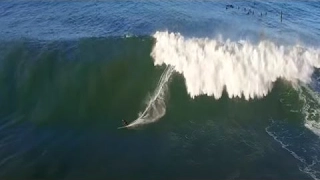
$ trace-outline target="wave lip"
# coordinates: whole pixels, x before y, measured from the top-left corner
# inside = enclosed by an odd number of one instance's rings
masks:
[[[315,68],[320,68],[320,49],[302,47],[298,45],[290,46],[281,46],[267,40],[263,40],[256,44],[250,43],[249,41],[243,40],[236,42],[205,38],[186,38],[179,33],[157,32],[154,35],[156,43],[151,54],[154,59],[154,64],[159,65],[166,64],[174,67],[175,71],[181,73],[184,77],[189,95],[193,98],[196,96],[203,95],[213,96],[218,100],[225,89],[230,98],[243,96],[246,100],[264,97],[271,91],[274,82],[279,79],[283,79],[293,84],[300,82],[307,83],[311,82],[311,76]]]

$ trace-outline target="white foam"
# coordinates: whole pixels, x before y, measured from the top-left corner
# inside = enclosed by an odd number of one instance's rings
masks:
[[[179,33],[157,32],[154,35],[156,43],[151,54],[154,59],[154,64],[159,65],[166,64],[174,67],[175,71],[181,73],[184,77],[188,93],[193,99],[195,96],[204,95],[213,96],[217,99],[221,97],[225,89],[229,97],[243,97],[248,100],[252,98],[260,98],[266,96],[273,86],[273,84],[277,79],[281,78],[293,84],[297,84],[297,82],[309,83],[315,67],[320,68],[320,49],[301,47],[297,45],[291,46],[281,46],[266,40],[262,40],[257,45],[245,40],[234,42],[228,40],[201,38],[186,38]]]
[[[303,107],[301,112],[303,113],[305,117],[305,121],[304,123],[305,127],[311,130],[312,132],[320,137],[320,97],[319,93],[316,92],[311,89],[308,85],[303,85],[303,84],[297,88],[297,90],[299,94],[299,98],[302,102],[303,103]]]

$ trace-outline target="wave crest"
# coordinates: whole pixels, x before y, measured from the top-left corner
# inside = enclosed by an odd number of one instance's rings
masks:
[[[213,96],[218,100],[225,89],[230,98],[243,96],[247,100],[266,96],[273,86],[273,83],[278,79],[283,79],[293,84],[298,82],[309,83],[315,67],[320,68],[320,49],[302,47],[298,45],[290,46],[281,46],[266,40],[261,41],[257,44],[250,43],[249,41],[243,40],[237,42],[233,42],[229,40],[220,40],[205,38],[186,38],[179,33],[157,32],[154,35],[156,43],[151,54],[154,59],[154,64],[159,65],[166,64],[174,67],[175,71],[181,73],[184,77],[189,95],[193,98],[196,96],[203,95]]]

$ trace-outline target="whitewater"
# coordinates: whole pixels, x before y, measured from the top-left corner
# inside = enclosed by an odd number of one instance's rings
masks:
[[[162,32],[158,31],[154,35],[156,43],[151,54],[154,60],[154,65],[161,65],[165,64],[173,67],[175,71],[183,75],[189,95],[193,98],[196,96],[203,95],[214,96],[217,100],[222,96],[224,89],[230,98],[239,97],[244,97],[246,100],[265,97],[271,90],[275,81],[279,79],[284,80],[295,86],[299,83],[310,83],[314,69],[320,67],[320,49],[312,47],[305,47],[299,44],[293,45],[279,45],[273,42],[266,40],[262,40],[257,43],[253,43],[248,40],[232,41],[228,39],[224,41],[222,37],[210,39],[211,38],[187,38],[179,33]]]

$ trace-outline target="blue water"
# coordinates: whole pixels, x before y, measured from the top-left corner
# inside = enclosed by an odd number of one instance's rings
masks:
[[[228,2],[209,2],[203,1],[197,2],[154,1],[148,2],[101,2],[26,2],[24,1],[20,2],[1,2],[1,17],[0,21],[1,25],[1,38],[13,38],[56,39],[73,39],[85,37],[101,37],[131,35],[149,35],[157,31],[165,30],[182,33],[192,36],[204,36],[209,37],[221,34],[228,38],[244,38],[252,36],[258,36],[262,33],[269,37],[279,38],[284,36],[288,38],[307,43],[316,44],[319,39],[319,3],[315,1],[273,2],[257,2],[253,1],[241,2],[233,2],[235,8],[226,10],[225,7]],[[254,10],[255,14],[246,15],[244,8]],[[280,22],[280,12],[283,11],[283,23]],[[258,16],[262,13],[263,16]]]
[[[46,1],[4,1],[0,3],[0,179],[320,179],[320,147],[318,110],[320,106],[317,100],[319,71],[315,71],[313,81],[314,86],[312,92],[315,96],[309,97],[306,89],[298,90],[284,81],[277,81],[267,97],[247,101],[241,98],[229,99],[225,92],[220,100],[205,96],[200,96],[192,99],[187,93],[182,75],[174,74],[170,83],[168,96],[166,100],[166,112],[160,121],[138,130],[116,130],[121,125],[121,119],[133,120],[145,106],[145,102],[156,86],[164,67],[154,66],[150,55],[156,41],[152,36],[157,32],[167,32],[179,33],[186,38],[228,39],[233,42],[245,40],[254,44],[267,40],[281,46],[298,46],[316,49],[320,49],[320,1],[192,1],[100,1],[96,2]],[[314,129],[306,128],[305,122],[315,122]],[[226,9],[227,4],[233,4],[233,8]],[[311,116],[305,116],[309,109]],[[280,15],[282,11],[283,16],[282,23]]]

